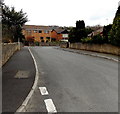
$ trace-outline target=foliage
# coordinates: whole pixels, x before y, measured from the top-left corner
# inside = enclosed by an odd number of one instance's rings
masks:
[[[113,22],[112,29],[110,31],[108,38],[109,38],[109,42],[114,45],[119,46],[120,46],[120,6],[119,6],[117,11],[116,14],[116,15]]]
[[[85,38],[81,39],[81,42],[84,43],[92,43],[92,38],[90,37]]]
[[[85,29],[85,24],[83,20],[78,20],[80,21],[76,21],[76,29]]]
[[[69,42],[73,43],[77,40],[75,35],[76,33],[76,32],[75,28],[71,28],[69,34]]]
[[[93,38],[89,37],[81,39],[82,43],[90,43],[97,44],[101,44],[105,43],[105,38],[103,37],[99,34],[92,37]]]
[[[24,36],[22,34],[22,27],[28,20],[25,12],[24,14],[22,10],[21,10],[18,12],[16,12],[14,7],[9,8],[9,7],[4,4],[2,6],[2,19],[3,29],[2,27],[3,31],[3,40],[5,39],[9,39],[14,42],[18,40],[19,37],[22,42],[22,38],[24,38]]]
[[[103,35],[105,43],[109,43],[108,39],[109,33],[112,27],[112,24],[108,24],[110,25],[104,26],[103,31]]]
[[[82,38],[87,37],[86,29],[85,28],[85,24],[83,20],[82,21],[78,20],[80,21],[76,21],[76,27],[72,28],[71,29],[69,33],[69,42],[73,43],[76,42],[80,42]]]
[[[92,29],[88,28],[85,28],[85,24],[84,21],[77,21],[76,23],[76,27],[71,29],[69,35],[69,42],[73,42],[71,43],[77,42],[88,43],[92,43],[99,44],[108,43],[118,46],[120,46],[120,6],[119,6],[112,24],[105,26],[104,25],[103,32],[103,36],[102,36],[99,34],[94,36],[90,38],[91,37],[88,37],[86,36],[92,32]]]
[[[92,43],[99,44],[103,44],[104,42],[104,41],[103,37],[99,34],[92,37]]]
[[[87,35],[93,32],[94,31],[90,28],[86,28],[85,31],[86,29],[86,33]]]
[[[39,43],[40,42],[36,41],[34,42],[36,46],[39,46]]]

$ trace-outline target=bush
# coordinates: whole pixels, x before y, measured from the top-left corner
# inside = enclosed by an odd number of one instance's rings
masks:
[[[89,37],[81,39],[81,42],[84,43],[91,43],[98,44],[102,44],[106,43],[106,38],[103,37],[99,34],[92,37],[93,38]]]
[[[100,44],[104,43],[103,37],[99,34],[92,37],[92,43],[99,44]]]
[[[39,46],[39,42],[36,41],[35,44],[37,46]]]
[[[89,37],[81,39],[81,42],[84,43],[92,43],[92,41],[91,37]]]

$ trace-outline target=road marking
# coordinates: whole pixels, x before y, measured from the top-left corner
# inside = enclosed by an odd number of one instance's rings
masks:
[[[34,62],[35,67],[36,71],[35,80],[31,90],[28,95],[25,99],[21,106],[15,111],[18,112],[26,112],[26,110],[25,110],[28,103],[32,96],[34,92],[36,87],[37,87],[38,79],[39,79],[39,75],[37,63],[29,47],[28,48],[28,49],[31,55]]]
[[[48,92],[46,87],[39,87],[40,91],[42,95],[48,95]]]
[[[52,100],[53,99],[47,99],[45,100],[44,100],[46,107],[46,108],[49,114],[50,113],[57,113],[57,111],[55,106]]]

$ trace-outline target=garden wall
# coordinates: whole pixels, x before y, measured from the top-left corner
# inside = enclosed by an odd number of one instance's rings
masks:
[[[90,44],[84,43],[86,44],[78,43],[71,43],[70,45],[69,43],[69,48],[74,49],[76,49],[85,50],[98,52],[111,54],[115,55],[119,55],[120,57],[120,47],[115,46],[108,44]],[[66,44],[62,44],[61,47],[66,48],[67,45]]]
[[[18,43],[3,43],[2,46],[2,65],[4,65],[9,59],[16,51],[21,49],[22,45],[22,43],[19,47]]]

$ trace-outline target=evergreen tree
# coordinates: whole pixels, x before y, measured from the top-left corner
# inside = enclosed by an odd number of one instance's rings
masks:
[[[109,34],[109,42],[114,45],[119,46],[120,46],[120,6],[119,6],[114,19],[113,23],[112,28]]]
[[[81,39],[85,37],[87,37],[87,33],[85,28],[85,24],[83,20],[78,20],[80,21],[76,21],[76,27],[71,29],[69,33],[69,42],[73,42],[71,43],[77,42],[81,42]]]
[[[112,27],[112,24],[108,24],[110,25],[104,26],[103,31],[103,35],[104,43],[108,43],[108,39],[109,33]]]

